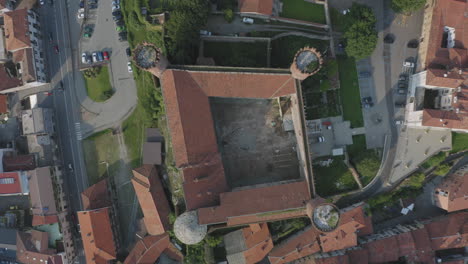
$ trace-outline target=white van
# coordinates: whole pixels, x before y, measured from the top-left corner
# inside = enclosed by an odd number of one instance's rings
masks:
[[[254,22],[254,20],[252,18],[244,17],[242,20],[243,23],[249,24],[253,24]]]

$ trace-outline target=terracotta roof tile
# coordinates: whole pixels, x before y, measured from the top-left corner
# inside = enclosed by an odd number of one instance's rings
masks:
[[[22,85],[22,81],[20,79],[12,77],[9,76],[7,72],[4,64],[0,64],[0,91],[6,90],[12,88],[17,87]]]
[[[397,261],[400,255],[399,252],[398,242],[395,236],[390,237],[379,240],[376,240],[368,243],[363,246],[368,250],[369,254],[368,253],[369,259],[369,263],[382,263],[394,261]]]
[[[452,111],[448,111],[431,109],[424,109],[423,112],[422,125],[425,126],[441,127],[450,128],[461,128],[465,129],[468,128],[468,119],[461,116]]]
[[[4,171],[8,172],[9,171],[23,171],[32,170],[36,168],[36,164],[35,157],[32,153],[27,155],[9,156],[3,156],[3,167]]]
[[[0,113],[7,113],[8,111],[8,96],[6,95],[0,95]]]
[[[57,264],[61,264],[61,258],[56,255],[56,250],[48,248],[48,233],[35,230],[32,230],[28,232],[17,232],[17,245],[16,256],[18,261],[25,264],[41,264],[46,263]]]
[[[294,94],[296,90],[294,79],[288,74],[272,74],[237,72],[204,72],[176,70],[166,70],[162,77],[162,86],[175,158],[177,166],[182,169],[184,180],[184,187],[187,209],[192,210],[202,207],[213,206],[217,204],[219,194],[228,190],[228,188],[224,174],[224,170],[218,148],[208,97],[270,98]]]
[[[116,247],[114,243],[114,236],[112,231],[109,213],[110,213],[109,208],[103,208],[101,209],[77,212],[78,218],[80,225],[81,233],[87,264],[91,264],[95,263],[100,264],[98,260],[105,260],[107,261],[116,259]]]
[[[22,189],[20,176],[18,172],[6,172],[4,173],[0,173],[0,181],[5,181],[4,183],[0,184],[0,195],[22,194]]]
[[[415,262],[426,263],[435,263],[434,258],[435,260],[435,256],[433,251],[432,250],[431,246],[431,242],[429,238],[429,235],[426,228],[422,228],[415,230],[411,231],[411,233],[413,237],[415,245],[415,250],[416,256],[414,260]],[[399,255],[402,255],[401,251]]]
[[[254,224],[242,229],[230,233],[224,236],[224,241],[227,253],[228,263],[231,258],[242,258],[242,262],[246,264],[252,264],[259,263],[270,251],[273,247],[273,242],[266,222],[261,224]]]
[[[89,210],[101,208],[111,206],[110,195],[109,197],[107,181],[108,180],[104,179],[93,185],[88,188],[81,193],[81,197],[83,204],[83,210]]]
[[[468,212],[460,212],[458,213],[452,213],[447,216],[440,219],[436,219],[426,225],[426,228],[429,234],[431,241],[432,249],[437,250],[452,248],[458,248],[468,246]]]
[[[156,167],[151,165],[144,165],[141,167],[133,170],[133,174],[132,183],[134,188],[144,215],[144,220],[146,229],[150,235],[159,235],[165,233],[170,227],[169,221],[168,217],[171,211],[160,179]]]
[[[168,253],[169,257],[179,262],[183,260],[183,256],[180,251],[173,247],[170,241],[169,235],[165,233],[161,235],[155,236],[148,236],[142,239],[139,239],[125,260],[123,264],[143,264],[154,263],[157,261],[161,254],[165,254]]]
[[[269,254],[268,257],[269,261],[273,264],[280,264],[287,263],[300,258],[316,253],[321,251],[319,243],[317,237],[319,233],[314,227],[310,226],[290,238],[280,244],[275,246]]]
[[[273,5],[273,0],[239,0],[238,3],[239,9],[241,13],[254,13],[261,14],[269,16],[272,15]]]
[[[461,174],[452,174],[444,178],[442,182],[435,188],[434,198],[435,204],[446,211],[451,212],[468,209],[468,198],[467,194],[468,186],[468,172]]]
[[[14,63],[20,63],[21,65],[21,76],[23,83],[27,83],[32,82],[36,80],[36,76],[35,72],[34,63],[33,51],[32,48],[26,48],[13,52],[13,57],[12,59]]]
[[[31,205],[33,215],[47,216],[48,215],[57,215],[57,210],[55,200],[54,191],[52,183],[51,167],[39,167],[34,170],[28,171],[28,179],[30,195]]]
[[[296,209],[300,211],[305,215],[305,203],[311,198],[305,181],[284,184],[276,185],[266,187],[249,189],[223,193],[220,196],[220,206],[201,208],[198,210],[199,224],[211,224],[228,222],[231,217],[256,214],[268,214],[274,216],[274,212]]]
[[[355,262],[350,262],[349,256],[347,255],[340,255],[338,256],[331,256],[333,257],[315,259],[315,263],[318,264],[348,264],[350,263],[355,264]]]
[[[456,88],[462,85],[464,81],[464,77],[455,70],[454,71],[450,71],[439,69],[428,69],[427,71],[426,84],[433,86],[441,87],[445,87]]]
[[[28,22],[27,17],[28,16],[27,9],[21,9],[13,11],[4,13],[4,26],[6,41],[6,49],[9,51],[14,51],[19,49],[26,48],[30,47],[31,45],[29,34]]]
[[[369,262],[369,258],[367,249],[363,248],[359,248],[361,249],[352,250],[348,251],[347,254],[349,257],[350,263],[357,264],[368,264]]]
[[[45,225],[49,224],[58,223],[59,220],[57,215],[45,215],[47,216],[39,215],[33,215],[32,224],[32,226]]]

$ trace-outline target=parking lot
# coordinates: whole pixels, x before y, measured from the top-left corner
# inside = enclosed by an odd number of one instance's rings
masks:
[[[118,30],[124,33],[125,29],[124,23],[122,20],[118,21],[114,21],[113,16],[113,12],[119,12],[119,10],[114,8],[111,0],[98,0],[96,3],[95,0],[88,0],[85,9],[86,14],[82,22],[82,27],[80,39],[80,64],[81,68],[85,68],[91,66],[103,64],[113,60],[116,55],[123,54],[126,58],[125,51],[128,45],[125,41],[120,41]],[[86,53],[86,59],[83,60],[83,53]]]

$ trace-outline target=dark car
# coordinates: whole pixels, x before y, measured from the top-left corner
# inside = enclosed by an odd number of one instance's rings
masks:
[[[126,51],[127,56],[130,57],[131,55],[131,49],[129,48],[127,48]]]
[[[119,26],[124,26],[125,25],[124,21],[120,20],[118,21],[116,21],[116,25]]]
[[[403,102],[395,102],[395,107],[400,108],[406,107],[404,106],[407,105]]]
[[[369,72],[359,72],[359,77],[362,78],[369,78],[371,75],[371,73]]]
[[[392,34],[387,34],[384,38],[384,43],[390,44],[394,43],[395,39],[395,36]]]
[[[97,56],[99,61],[103,61],[104,60],[103,53],[101,52],[97,52]]]
[[[123,36],[119,36],[119,41],[126,41],[127,40],[127,36],[125,35],[121,35]]]
[[[369,96],[367,97],[362,98],[363,103],[372,103],[372,97]]]
[[[50,5],[53,5],[53,0],[48,0],[48,4]]]
[[[79,7],[82,8],[84,8],[84,1],[80,1]]]
[[[415,39],[411,40],[410,40],[407,45],[408,48],[418,48],[419,44],[419,41]]]
[[[56,54],[57,53],[58,55],[59,51],[58,45],[54,45],[53,48]]]
[[[118,10],[111,13],[113,14],[111,15],[116,16],[121,15],[121,12]]]
[[[113,20],[116,21],[117,21],[122,19],[122,15],[120,13],[119,15],[113,16]]]
[[[404,82],[399,82],[398,84],[398,88],[402,89],[406,89],[407,87],[406,88],[406,83]]]
[[[399,76],[399,81],[407,81],[408,76],[404,74],[403,74]]]
[[[53,39],[52,32],[49,32],[48,37],[50,43],[54,42],[53,41]]]
[[[89,9],[97,9],[98,5],[97,7],[97,4],[89,4]]]

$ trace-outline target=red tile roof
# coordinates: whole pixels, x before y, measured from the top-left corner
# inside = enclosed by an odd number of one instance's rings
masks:
[[[49,224],[58,223],[59,220],[57,215],[33,215],[32,224],[32,226],[45,225]]]
[[[57,215],[57,210],[53,187],[52,182],[51,167],[41,167],[34,170],[28,171],[28,179],[30,195],[31,205],[33,215],[46,216]],[[36,220],[38,223],[42,221]]]
[[[21,63],[21,76],[23,83],[27,83],[32,82],[36,80],[36,77],[34,65],[33,48],[26,48],[14,52],[13,55],[12,59],[14,63]]]
[[[18,172],[6,172],[4,173],[0,173],[0,195],[9,195],[20,194],[22,193],[22,189],[20,176]]]
[[[446,211],[451,212],[468,209],[468,198],[467,194],[468,186],[468,172],[463,173],[455,173],[445,177],[441,183],[435,188],[434,198],[435,204]]]
[[[259,263],[268,253],[273,248],[273,244],[267,223],[263,223],[259,224],[253,224],[248,227],[229,233],[224,237],[225,245],[227,252],[228,263],[231,258],[238,259],[236,258],[241,258],[245,264],[252,264]]]
[[[42,264],[46,263],[55,264],[61,264],[61,258],[56,255],[56,250],[48,248],[48,233],[35,230],[32,230],[28,232],[17,232],[17,236],[16,243],[17,248],[16,252],[18,261],[25,264]]]
[[[0,95],[0,113],[7,113],[8,111],[8,96],[6,95]]]
[[[269,261],[273,264],[281,264],[289,262],[321,251],[319,242],[317,238],[318,232],[314,227],[310,226],[302,231],[294,235],[283,243],[276,245],[268,255]]]
[[[22,81],[20,79],[12,77],[9,76],[4,65],[5,64],[0,64],[0,91],[6,90],[12,88],[17,87],[22,85]]]
[[[8,156],[3,155],[3,167],[4,171],[8,172],[9,171],[25,171],[32,170],[36,168],[35,156],[32,154],[27,154],[29,155]]]
[[[144,215],[144,220],[146,229],[150,235],[157,235],[164,234],[170,227],[169,221],[168,217],[171,211],[160,179],[156,167],[151,165],[144,165],[141,167],[133,170],[133,175],[132,182],[142,210]]]
[[[109,197],[107,181],[108,180],[104,179],[93,185],[88,188],[81,193],[81,197],[83,205],[83,210],[89,210],[102,208],[111,206],[110,195]]]
[[[247,216],[258,214],[266,217],[270,216],[274,217],[276,212],[296,209],[300,212],[302,216],[305,216],[305,204],[311,198],[305,181],[296,182],[265,187],[242,190],[224,193],[220,194],[220,205],[212,207],[202,208],[198,209],[199,224],[205,224],[228,223],[228,225],[233,225],[230,221],[230,217]],[[242,224],[248,224],[248,222]]]
[[[88,211],[83,211],[77,212],[78,218],[80,225],[81,233],[87,264],[91,264],[95,263],[99,264],[103,261],[108,261],[116,259],[116,247],[114,241],[114,236],[112,231],[109,213],[110,213],[109,208],[104,208]]]
[[[19,49],[30,47],[31,45],[29,34],[29,29],[27,17],[28,16],[27,9],[21,9],[13,11],[4,13],[4,26],[6,41],[6,49],[12,52]]]
[[[347,255],[341,255],[337,256],[334,256],[326,258],[315,259],[315,263],[318,264],[347,264],[351,263],[352,264],[357,264],[354,262],[350,262],[349,256]]]
[[[464,81],[464,77],[455,70],[449,71],[441,69],[428,69],[427,71],[426,84],[428,85],[441,87],[445,87],[456,88],[462,85]]]
[[[350,263],[357,264],[368,264],[369,262],[369,258],[367,249],[363,248],[359,248],[361,249],[352,250],[348,251],[347,254],[349,257]]]
[[[273,7],[273,0],[238,0],[238,4],[240,12],[243,13],[255,13],[270,16],[272,15]]]
[[[461,212],[457,213],[453,213],[443,218],[434,220],[426,225],[427,230],[431,241],[431,245],[434,250],[439,250],[444,249],[465,247],[468,246],[468,212]]]
[[[394,261],[398,260],[400,255],[399,250],[398,241],[395,235],[390,237],[379,240],[376,240],[366,244],[363,246],[367,249],[369,258],[369,263],[382,263]]]
[[[191,210],[204,207],[217,205],[219,194],[228,190],[221,158],[218,148],[208,97],[271,98],[294,94],[296,90],[294,79],[288,74],[273,74],[234,72],[203,72],[176,70],[166,70],[162,77],[162,85],[176,163],[178,167],[182,169],[184,180],[184,189],[187,209]]]
[[[139,239],[125,260],[123,264],[145,264],[154,263],[157,261],[161,254],[167,254],[171,258],[180,262],[184,259],[182,253],[178,250],[171,244],[170,239],[168,234],[163,234],[156,236],[147,236],[143,239]]]
[[[432,252],[431,243],[429,237],[429,235],[426,228],[423,228],[411,231],[411,233],[413,237],[415,245],[415,256],[413,256],[413,261],[421,263],[435,263],[434,258],[435,256],[433,250]],[[401,253],[400,251],[400,255],[404,255]]]
[[[448,111],[431,109],[424,109],[423,112],[422,125],[425,126],[441,127],[450,128],[468,128],[468,119],[461,116],[452,111]]]

